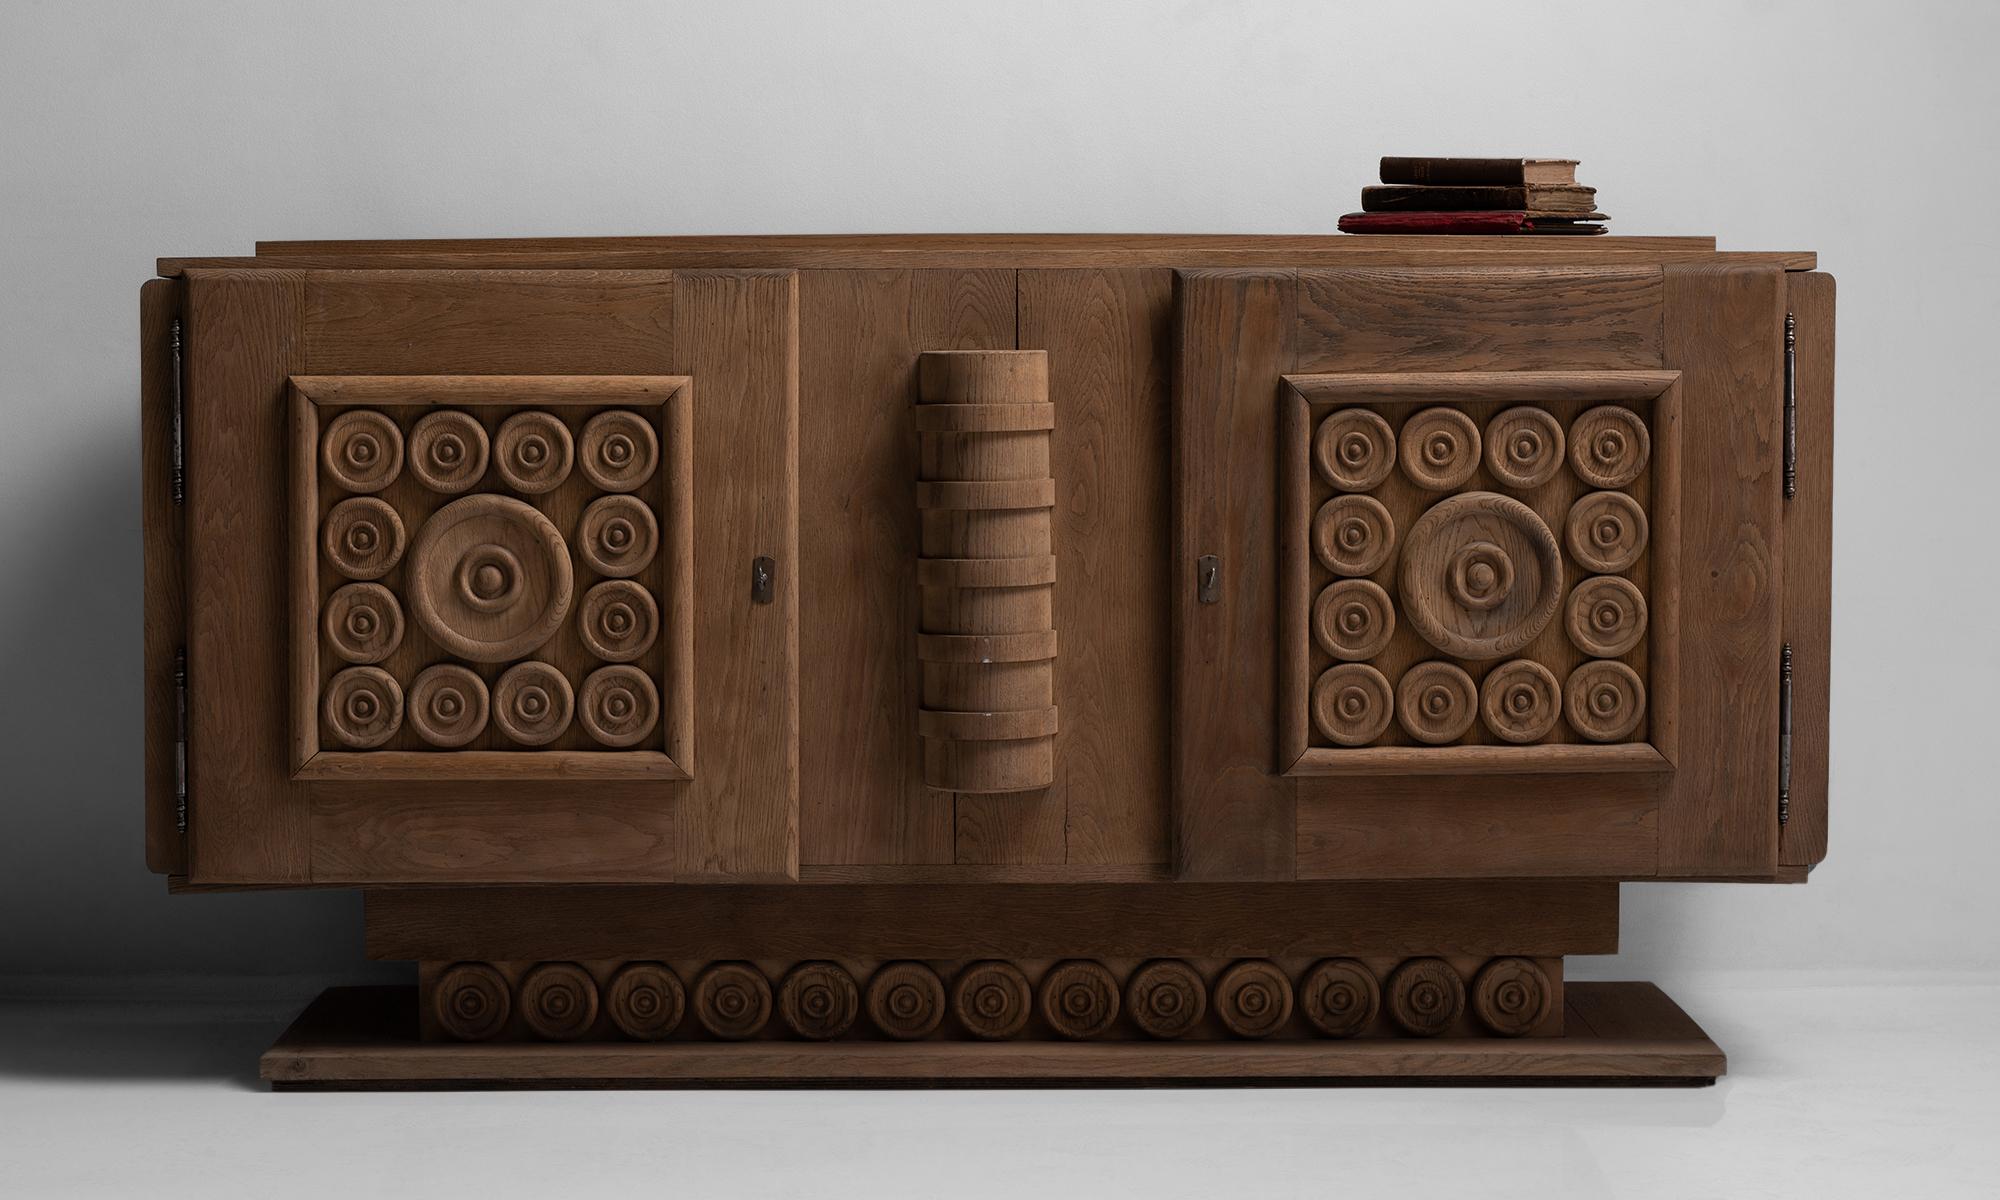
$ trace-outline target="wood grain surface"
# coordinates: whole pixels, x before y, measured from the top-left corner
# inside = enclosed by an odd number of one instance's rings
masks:
[[[140,292],[140,474],[144,595],[142,666],[144,717],[143,789],[145,804],[145,853],[148,870],[162,874],[184,874],[187,869],[186,840],[177,828],[176,808],[178,699],[174,679],[176,656],[185,643],[186,615],[183,509],[174,503],[171,465],[174,397],[172,323],[181,317],[181,284],[157,278],[142,285]]]
[[[1826,858],[1828,843],[1830,712],[1832,526],[1834,469],[1835,280],[1828,274],[1786,275],[1787,305],[1796,319],[1797,493],[1784,504],[1783,544],[1785,552],[1783,638],[1793,646],[1793,726],[1790,818],[1780,834],[1779,863],[1807,867]]]

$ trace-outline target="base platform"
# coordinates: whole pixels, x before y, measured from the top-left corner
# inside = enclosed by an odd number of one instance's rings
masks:
[[[261,1058],[259,1075],[276,1090],[395,1090],[739,1087],[1334,1086],[1706,1086],[1726,1070],[1725,1054],[1680,1007],[1651,982],[1569,983],[1563,1037],[1154,1042],[795,1041],[616,1043],[447,1043],[419,1041],[414,987],[342,987],[325,990]]]

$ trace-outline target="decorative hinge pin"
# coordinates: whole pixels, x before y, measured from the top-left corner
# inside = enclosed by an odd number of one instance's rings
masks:
[[[176,706],[175,769],[175,823],[177,834],[186,835],[188,827],[188,712],[187,657],[184,647],[175,652],[174,682]]]
[[[1781,664],[1779,706],[1779,769],[1778,822],[1782,829],[1789,821],[1792,766],[1793,681],[1793,650],[1789,643],[1783,643],[1781,650]]]
[[[1783,455],[1784,495],[1788,500],[1795,496],[1797,489],[1797,414],[1795,377],[1796,355],[1796,321],[1793,313],[1787,312],[1784,323],[1783,414]]]
[[[772,603],[774,599],[775,563],[771,557],[760,556],[753,559],[751,578],[751,597],[754,603],[762,605]]]
[[[1199,558],[1197,566],[1198,584],[1198,601],[1204,604],[1217,604],[1220,599],[1219,560],[1216,555],[1204,555]]]
[[[183,330],[181,321],[176,319],[171,323],[169,332],[171,392],[171,491],[173,504],[180,507],[185,501],[183,364]]]

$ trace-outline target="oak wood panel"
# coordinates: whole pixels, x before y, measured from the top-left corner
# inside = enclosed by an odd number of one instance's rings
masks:
[[[677,802],[677,872],[684,879],[795,879],[799,861],[799,317],[796,272],[685,272],[675,276],[673,347],[682,372],[693,377],[695,643],[698,659],[695,743],[702,749],[697,776]],[[759,555],[775,559],[774,599],[768,604],[751,602],[752,563]]]
[[[549,781],[480,783],[476,792],[424,782],[376,781],[361,785],[316,784],[313,788],[313,876],[320,883],[374,884],[390,882],[507,882],[668,880],[676,873],[676,823],[668,789],[687,785],[590,782],[574,792]]]
[[[613,959],[622,957],[791,959],[825,957],[964,959],[983,957],[1296,957],[1329,954],[1553,955],[1615,952],[1617,942],[1617,885],[1569,881],[1442,882],[1235,884],[1042,884],[828,885],[806,889],[771,887],[389,889],[368,893],[366,915],[369,957],[396,960]]]
[[[1794,647],[1792,767],[1789,820],[1780,833],[1779,862],[1807,866],[1825,859],[1828,847],[1831,575],[1834,449],[1835,280],[1828,274],[1787,275],[1787,306],[1796,319],[1797,493],[1784,504],[1784,599],[1783,638]]]
[[[1782,413],[1780,386],[1784,277],[1776,268],[1675,266],[1665,272],[1666,364],[1683,372],[1680,627],[1681,676],[1688,682],[1678,707],[1680,744],[1687,748],[1660,816],[1660,874],[1767,874],[1776,866],[1779,625],[1783,561],[1780,526]]]
[[[1277,617],[1275,486],[1279,377],[1296,368],[1295,279],[1288,273],[1189,271],[1177,273],[1173,478],[1175,493],[1171,601],[1174,617],[1172,750],[1175,861],[1183,879],[1287,879],[1294,875],[1296,793],[1293,782],[1270,774],[1276,713],[1275,654],[1271,636]],[[1206,554],[1219,558],[1220,603],[1200,603],[1197,563]]]
[[[1661,277],[1657,267],[1499,266],[1364,268],[1300,272],[1298,355],[1303,370],[1379,371],[1560,369],[1568,371],[1657,366],[1661,364]]]
[[[1468,878],[1580,876],[1646,878],[1656,873],[1659,842],[1659,785],[1649,776],[1511,776],[1507,777],[1431,777],[1371,780],[1365,788],[1342,781],[1314,781],[1303,787],[1298,816],[1300,877],[1323,879]]]
[[[186,508],[189,687],[189,877],[199,882],[304,882],[310,879],[310,819],[303,789],[287,779],[287,701],[282,640],[289,603],[285,562],[286,378],[303,369],[306,349],[302,334],[306,278],[299,272],[195,272],[187,280],[185,337],[187,503]]]
[[[1020,344],[1048,351],[1052,395],[1059,403],[1053,450],[1056,482],[1057,624],[1067,640],[1057,667],[1057,704],[1066,716],[1056,738],[1057,792],[1067,820],[1066,859],[1075,864],[1165,863],[1168,856],[1169,617],[1162,599],[1170,593],[1171,392],[1167,366],[1173,298],[1173,276],[1166,270],[1023,271],[1018,277]]]
[[[608,278],[592,272],[394,272],[345,274],[337,280],[308,278],[307,290],[324,283],[351,319],[312,326],[306,356],[324,371],[335,365],[348,376],[341,384],[314,379],[311,386],[347,387],[360,394],[382,385],[365,377],[399,374],[434,376],[438,396],[487,385],[452,380],[457,375],[676,375],[674,275],[660,272]],[[657,881],[673,878],[677,857],[675,818],[688,784],[594,780],[571,791],[558,784],[410,782],[394,784],[329,778],[311,783],[314,875],[317,882],[477,882],[582,878]],[[696,666],[704,704],[723,686],[723,677]],[[603,358],[591,358],[593,313],[606,323]],[[747,560],[729,579],[731,598],[747,595]],[[698,415],[702,392],[699,379],[685,393]]]
[[[174,678],[176,656],[184,643],[186,619],[182,509],[173,503],[171,463],[174,389],[172,323],[181,316],[180,284],[157,278],[142,285],[140,296],[140,381],[141,487],[144,589],[143,646],[145,849],[148,870],[165,875],[187,872],[186,839],[177,831],[176,806],[178,701]]]
[[[917,657],[919,532],[912,482],[917,478],[917,439],[911,419],[918,353],[926,349],[1005,349],[1014,347],[1013,272],[1005,271],[811,271],[801,274],[801,434],[805,447],[842,446],[841,453],[809,452],[800,463],[802,579],[806,653],[801,665],[802,855],[807,862],[835,864],[952,863],[957,839],[953,797],[924,787],[916,723],[920,702],[920,663]]]
[[[319,374],[656,374],[661,355],[674,332],[669,271],[601,271],[589,272],[452,270],[423,272],[371,271],[310,272],[306,280],[306,320],[310,371]]]

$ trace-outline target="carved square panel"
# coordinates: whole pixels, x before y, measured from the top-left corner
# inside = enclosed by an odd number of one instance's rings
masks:
[[[1290,375],[1281,394],[1279,716],[1278,767],[1292,775],[1662,770],[1671,768],[1678,498],[1678,373],[1663,370]]]
[[[291,380],[291,622],[295,779],[687,779],[692,777],[691,477],[688,379],[662,376],[315,376]]]

